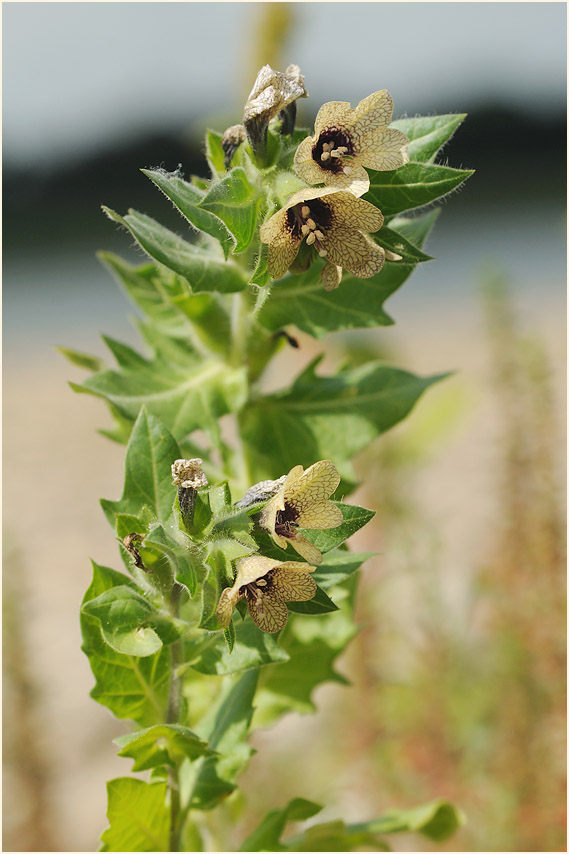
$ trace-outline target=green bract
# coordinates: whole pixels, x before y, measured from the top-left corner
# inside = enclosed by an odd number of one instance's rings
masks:
[[[262,68],[245,109],[244,126],[234,126],[224,135],[208,130],[205,151],[212,176],[183,178],[181,171],[142,170],[181,214],[178,234],[132,209],[125,216],[104,207],[105,214],[125,228],[147,256],[136,266],[104,251],[99,255],[137,309],[142,351],[104,337],[113,362],[61,348],[72,364],[91,374],[73,389],[106,400],[115,424],[105,434],[126,445],[124,487],[120,499],[101,501],[118,544],[124,572],[93,564],[93,580],[82,603],[81,622],[84,649],[97,681],[91,695],[120,718],[130,718],[139,729],[117,740],[121,754],[134,760],[133,771],[152,769],[152,782],[121,777],[109,783],[109,828],[104,832],[102,851],[205,850],[196,811],[218,808],[235,790],[252,751],[246,740],[251,727],[267,726],[288,712],[315,712],[313,690],[322,683],[347,681],[333,667],[357,629],[353,616],[360,567],[371,554],[349,552],[346,543],[375,513],[345,500],[357,482],[353,458],[384,432],[405,418],[426,389],[446,375],[421,377],[374,360],[352,363],[349,355],[339,370],[316,372],[323,353],[298,371],[280,368],[277,390],[267,394],[263,374],[275,353],[296,345],[298,332],[322,340],[329,332],[393,324],[383,305],[419,264],[433,259],[423,249],[440,209],[432,206],[473,174],[434,162],[465,116],[418,117],[390,123],[391,96],[381,91],[347,112],[346,105],[329,105],[312,131],[294,129],[295,99],[306,93],[302,76],[295,65],[281,73]],[[308,800],[295,798],[283,809],[274,809],[241,845],[241,850],[351,850],[362,845],[386,850],[384,834],[414,830],[436,841],[446,839],[463,820],[451,804],[437,802],[355,826],[339,821],[313,825],[300,836],[281,841],[287,822],[309,819],[322,808]],[[278,212],[284,243],[275,229],[271,233],[271,269],[283,264],[284,275],[273,283],[259,229]],[[334,169],[341,172],[342,193],[349,193],[350,157],[358,158],[358,187],[369,187],[363,201],[335,194]],[[324,169],[328,189],[309,187],[295,174],[295,152],[303,144],[302,174],[314,182]],[[263,509],[272,498],[270,532],[260,522]],[[358,228],[350,231],[349,210],[358,210]],[[335,117],[329,143],[323,116]],[[302,476],[302,499],[293,478]],[[179,472],[197,472],[195,483]],[[229,599],[230,608],[219,611],[219,603]]]

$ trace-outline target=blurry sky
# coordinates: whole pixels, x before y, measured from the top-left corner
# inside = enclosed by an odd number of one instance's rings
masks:
[[[251,55],[262,4],[205,2],[155,3],[30,3],[4,2],[3,7],[3,143],[5,166],[24,166],[88,155],[111,140],[216,113],[228,113],[231,121],[239,121],[242,102],[252,84]],[[372,89],[388,88],[394,97],[397,113],[461,111],[488,103],[505,102],[537,116],[564,109],[566,94],[566,9],[565,3],[388,3],[286,3],[294,18],[291,36],[283,52],[283,67],[293,61],[301,66],[310,94],[311,114],[331,95],[355,103]]]

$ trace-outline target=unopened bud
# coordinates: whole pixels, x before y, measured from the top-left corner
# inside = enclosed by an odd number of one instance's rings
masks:
[[[246,131],[244,125],[235,125],[226,129],[223,135],[221,144],[224,152],[224,163],[225,169],[228,169],[234,154],[237,149],[246,138]]]
[[[202,467],[203,462],[199,457],[190,460],[178,459],[172,464],[171,469],[174,485],[178,486],[178,497],[182,521],[187,531],[190,532],[192,528],[198,488],[207,486],[208,482]]]

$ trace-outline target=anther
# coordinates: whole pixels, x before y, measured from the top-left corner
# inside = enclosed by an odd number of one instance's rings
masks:
[[[307,224],[303,224],[301,227],[301,231],[304,237],[305,236],[310,232],[310,229],[308,225]]]
[[[307,205],[303,205],[301,208],[301,216],[306,220],[310,215],[310,209]]]
[[[315,230],[315,232],[314,232],[317,239],[322,240],[324,237],[323,233],[319,230]]]
[[[316,225],[315,221],[311,218],[306,219],[306,225],[308,226],[310,230],[314,231],[316,229]]]
[[[320,257],[326,257],[327,255],[327,250],[323,249],[320,249],[318,253]]]
[[[322,153],[320,159],[322,160],[320,161],[325,161],[329,160],[331,155],[330,154],[330,153],[326,151]]]
[[[306,238],[306,244],[311,245],[315,243],[316,239],[314,232],[311,232]]]

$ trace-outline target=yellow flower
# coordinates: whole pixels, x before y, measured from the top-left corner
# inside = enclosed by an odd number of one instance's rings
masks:
[[[262,510],[260,516],[260,525],[269,530],[275,543],[285,550],[289,541],[295,550],[310,563],[319,564],[322,560],[322,554],[310,541],[299,532],[298,528],[325,529],[337,527],[342,523],[343,517],[339,508],[327,499],[334,493],[340,481],[340,476],[334,465],[328,459],[316,463],[304,471],[301,465],[295,466],[288,474],[286,480],[277,493]]]
[[[369,190],[370,182],[364,167],[381,171],[394,170],[409,161],[408,150],[409,140],[401,131],[388,128],[393,112],[393,101],[387,90],[381,90],[363,99],[353,111],[348,102],[328,102],[320,108],[315,121],[315,136],[304,139],[299,145],[295,154],[294,163],[297,174],[309,184],[325,184],[349,190],[359,197]]]
[[[317,590],[317,586],[310,574],[316,567],[294,561],[282,562],[258,555],[254,555],[236,561],[237,573],[233,587],[223,589],[216,611],[217,618],[222,628],[227,628],[231,621],[233,612],[238,601],[245,596],[251,618],[262,631],[270,633],[277,632],[285,626],[288,618],[288,610],[285,603],[293,601],[306,601],[312,599]]]
[[[374,232],[381,228],[384,219],[381,211],[369,202],[355,197],[352,193],[331,188],[300,190],[289,198],[286,205],[261,226],[260,235],[262,242],[269,244],[267,264],[272,277],[277,279],[284,275],[297,256],[302,240],[314,247],[320,257],[325,257],[328,263],[324,269],[324,284],[326,288],[326,270],[330,267],[344,268],[357,278],[369,278],[381,270],[385,256],[384,250],[371,240],[365,232]]]

